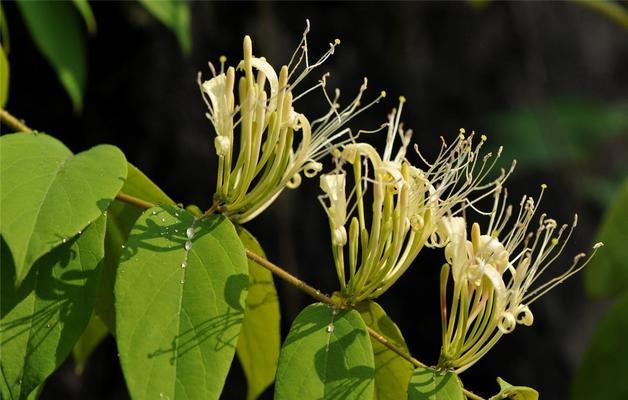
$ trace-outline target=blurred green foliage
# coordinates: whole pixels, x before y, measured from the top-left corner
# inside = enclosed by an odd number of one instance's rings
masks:
[[[621,298],[604,318],[598,327],[577,373],[572,390],[572,400],[609,399],[628,399],[628,382],[626,375],[628,368],[628,341],[626,337],[628,330],[628,291],[626,291]],[[628,263],[623,262],[624,267],[628,267]]]
[[[95,18],[90,5],[87,0],[73,0],[75,5],[82,16],[86,25],[88,32],[92,34],[96,33],[97,27]]]
[[[83,103],[83,95],[85,88],[87,75],[86,42],[81,24],[80,17],[72,3],[58,2],[37,2],[19,1],[17,4],[34,41],[40,51],[57,72],[60,81],[71,99],[75,110],[81,111]]]
[[[489,123],[494,132],[495,142],[503,143],[506,159],[517,158],[518,168],[526,169],[539,168],[549,168],[561,164],[581,162],[587,159],[591,154],[591,147],[617,136],[628,133],[628,102],[610,104],[575,98],[558,98],[541,105],[518,108],[509,112],[494,115]]]
[[[614,296],[628,289],[628,248],[625,243],[628,238],[628,178],[619,190],[615,199],[608,209],[597,234],[597,240],[605,243],[605,247],[601,250],[591,262],[585,273],[585,285],[589,295],[596,298]]]
[[[189,54],[192,46],[190,28],[190,16],[189,5],[187,2],[179,0],[139,0],[142,5],[158,20],[171,30],[176,36],[182,50],[185,54]]]
[[[590,343],[575,379],[572,394],[572,400],[579,400],[596,398],[613,399],[628,398],[628,382],[625,378],[628,367],[628,342],[625,337],[628,332],[628,248],[625,243],[628,238],[628,179],[626,179],[607,211],[597,235],[597,240],[605,243],[605,247],[601,249],[588,267],[585,274],[585,285],[588,293],[593,297],[616,297],[621,298],[607,314],[597,328]]]
[[[87,44],[85,31],[80,20],[82,18],[89,34],[95,34],[97,27],[96,20],[88,0],[75,0],[71,2],[31,1],[22,0],[17,2],[18,7],[35,43],[40,51],[55,70],[62,85],[70,97],[75,111],[80,112],[82,109],[87,77]],[[190,18],[189,3],[183,0],[138,0],[148,12],[167,27],[175,34],[184,53],[189,54],[191,50]],[[4,48],[8,54],[8,30],[4,15],[0,6],[0,31],[2,35],[4,49],[0,50],[0,107],[4,107],[8,98],[9,74],[8,60]]]

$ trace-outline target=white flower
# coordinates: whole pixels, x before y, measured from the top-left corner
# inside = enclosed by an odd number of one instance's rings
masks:
[[[341,173],[335,174],[331,174],[321,175],[320,180],[320,187],[327,196],[330,203],[329,207],[325,207],[327,213],[330,221],[332,232],[332,241],[335,246],[345,246],[347,239],[347,234],[344,226],[346,218],[346,212],[347,204],[345,190],[345,174]]]
[[[278,74],[265,58],[253,56],[252,42],[248,36],[244,38],[243,57],[236,68],[230,67],[225,70],[224,64],[226,59],[222,56],[219,73],[210,63],[214,77],[199,84],[203,98],[208,108],[207,116],[215,128],[216,134],[214,145],[219,158],[217,186],[214,201],[223,213],[238,223],[247,222],[267,208],[286,187],[293,188],[300,185],[302,171],[306,177],[312,177],[322,170],[322,164],[318,161],[335,146],[354,139],[349,129],[344,127],[353,117],[381,99],[382,95],[366,106],[360,107],[361,96],[366,89],[366,79],[355,99],[343,110],[338,104],[339,90],[333,100],[329,97],[326,90],[327,74],[322,77],[315,86],[298,94],[294,94],[298,86],[308,74],[332,55],[340,41],[336,39],[325,53],[314,63],[310,63],[307,45],[308,21],[305,33],[289,64],[281,67]],[[297,100],[306,94],[318,88],[322,89],[325,100],[331,108],[324,116],[312,121],[295,108]],[[242,76],[238,78],[237,105],[235,99],[236,70],[242,71]],[[239,138],[235,138],[237,129]]]
[[[570,228],[566,225],[559,227],[555,220],[547,218],[543,213],[539,219],[539,224],[534,233],[527,233],[538,205],[531,197],[523,196],[516,219],[509,223],[513,208],[506,205],[506,191],[499,188],[495,192],[494,204],[484,235],[478,223],[472,224],[471,241],[467,239],[466,230],[461,234],[449,236],[449,242],[445,249],[446,264],[441,273],[442,347],[440,365],[461,372],[470,367],[492,348],[503,334],[511,333],[518,324],[530,326],[535,319],[529,306],[539,297],[583,268],[602,244],[596,244],[590,257],[583,264],[578,263],[586,255],[578,254],[572,264],[566,271],[542,284],[535,284],[537,280],[557,258],[564,248],[577,222],[576,217]],[[447,284],[450,273],[453,279],[453,289],[450,315],[447,314]],[[539,201],[545,188],[544,184]]]
[[[491,167],[487,164],[488,156],[478,162],[481,143],[473,148],[471,138],[460,137],[450,146],[442,150],[434,163],[428,163],[425,170],[412,166],[406,158],[407,151],[413,131],[403,129],[399,118],[406,98],[401,97],[398,110],[394,110],[388,116],[386,146],[381,156],[371,145],[364,143],[348,143],[338,154],[339,169],[329,177],[340,174],[343,178],[343,194],[345,182],[344,163],[350,164],[353,175],[350,184],[353,188],[347,198],[342,198],[343,211],[341,216],[334,207],[339,202],[332,197],[331,185],[320,183],[325,194],[321,199],[329,217],[332,234],[332,250],[343,296],[349,302],[355,303],[380,296],[399,279],[408,268],[424,246],[445,246],[452,237],[465,229],[464,220],[456,215],[468,207],[473,207],[476,200],[491,194],[508,175],[504,171],[496,180],[490,181],[486,178]],[[340,224],[344,226],[349,222],[349,233],[346,241],[346,229],[340,229]],[[402,145],[394,152],[396,138],[400,139]],[[371,205],[365,205],[367,192]],[[477,198],[469,198],[478,191]],[[348,252],[348,264],[344,258]]]

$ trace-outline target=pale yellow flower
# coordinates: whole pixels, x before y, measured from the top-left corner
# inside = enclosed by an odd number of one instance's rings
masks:
[[[445,145],[433,163],[424,162],[427,168],[421,169],[410,164],[406,156],[412,132],[404,129],[399,119],[405,99],[401,96],[399,107],[388,116],[386,145],[381,157],[371,145],[364,143],[352,143],[345,145],[339,155],[339,166],[336,171],[321,178],[321,186],[326,195],[320,197],[329,217],[332,234],[332,249],[343,296],[352,303],[378,297],[397,281],[409,267],[424,246],[444,246],[450,239],[452,225],[461,225],[457,215],[480,199],[490,195],[510,174],[504,171],[494,180],[487,178],[494,162],[489,163],[490,154],[479,159],[483,141],[473,146],[472,138],[461,135],[449,146]],[[345,163],[352,165],[352,189],[347,198],[345,192]],[[332,192],[328,181],[340,179],[342,176],[342,185],[336,185],[336,191]],[[402,142],[394,153],[396,137]],[[367,192],[372,203],[365,207]],[[345,227],[348,222],[350,231],[347,236]],[[345,259],[345,245],[348,256],[348,264]]]
[[[253,56],[252,41],[247,35],[244,39],[243,50],[244,56],[237,66],[225,68],[226,59],[222,56],[219,72],[212,65],[213,78],[203,82],[199,79],[199,85],[208,109],[207,116],[214,127],[216,134],[214,144],[218,160],[218,178],[214,201],[223,213],[239,224],[247,222],[267,208],[286,187],[294,188],[300,185],[302,172],[306,177],[313,177],[321,171],[323,165],[318,161],[336,145],[346,143],[354,139],[349,129],[344,126],[355,116],[379,100],[383,94],[364,106],[360,106],[362,95],[366,89],[366,80],[353,100],[343,109],[338,104],[339,90],[331,99],[326,90],[328,74],[324,75],[314,86],[297,94],[297,88],[310,72],[326,61],[341,42],[337,39],[331,43],[329,49],[315,62],[311,64],[307,44],[308,23],[305,33],[289,64],[281,67],[278,73],[265,58]],[[329,111],[320,118],[310,121],[310,117],[298,111],[297,102],[300,97],[316,89],[322,89],[325,101],[329,106]]]
[[[506,205],[506,191],[499,188],[495,193],[494,205],[484,234],[477,222],[472,225],[470,241],[467,237],[466,229],[457,229],[456,234],[452,234],[445,250],[446,263],[441,272],[441,301],[442,335],[441,366],[461,372],[470,367],[489,351],[503,335],[512,332],[518,324],[531,325],[534,320],[530,305],[541,296],[583,268],[602,244],[596,244],[590,257],[585,262],[580,263],[585,254],[578,254],[569,268],[557,276],[542,284],[537,284],[537,280],[557,258],[567,243],[577,223],[576,217],[571,226],[563,225],[559,227],[555,220],[547,218],[545,214],[540,215],[536,231],[529,232],[530,226],[539,204],[532,197],[524,196],[521,202],[519,211],[513,221],[509,221],[512,215],[512,207]],[[453,281],[453,290],[449,310],[447,306],[447,288],[450,274]]]

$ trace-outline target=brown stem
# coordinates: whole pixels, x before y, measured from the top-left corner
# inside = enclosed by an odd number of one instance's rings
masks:
[[[9,112],[2,108],[0,108],[0,120],[4,122],[12,128],[18,131],[25,132],[29,132],[33,131],[29,127],[9,113]]]
[[[127,194],[122,192],[119,192],[116,196],[116,200],[117,200],[131,204],[140,208],[148,209],[151,208],[155,207],[156,205],[152,203],[147,201]]]
[[[337,308],[345,308],[343,305],[333,300],[329,297],[318,290],[310,286],[304,282],[266,259],[261,257],[247,249],[246,254],[247,257],[259,265],[267,269],[285,281],[301,290],[309,295],[319,301]]]
[[[205,211],[201,217],[203,219],[211,215],[215,212],[220,210],[219,204],[214,202],[210,208]]]

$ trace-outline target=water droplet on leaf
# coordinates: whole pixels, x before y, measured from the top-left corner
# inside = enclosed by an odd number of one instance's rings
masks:
[[[188,251],[192,248],[192,243],[189,239],[188,242],[187,240],[184,246],[185,250]]]

